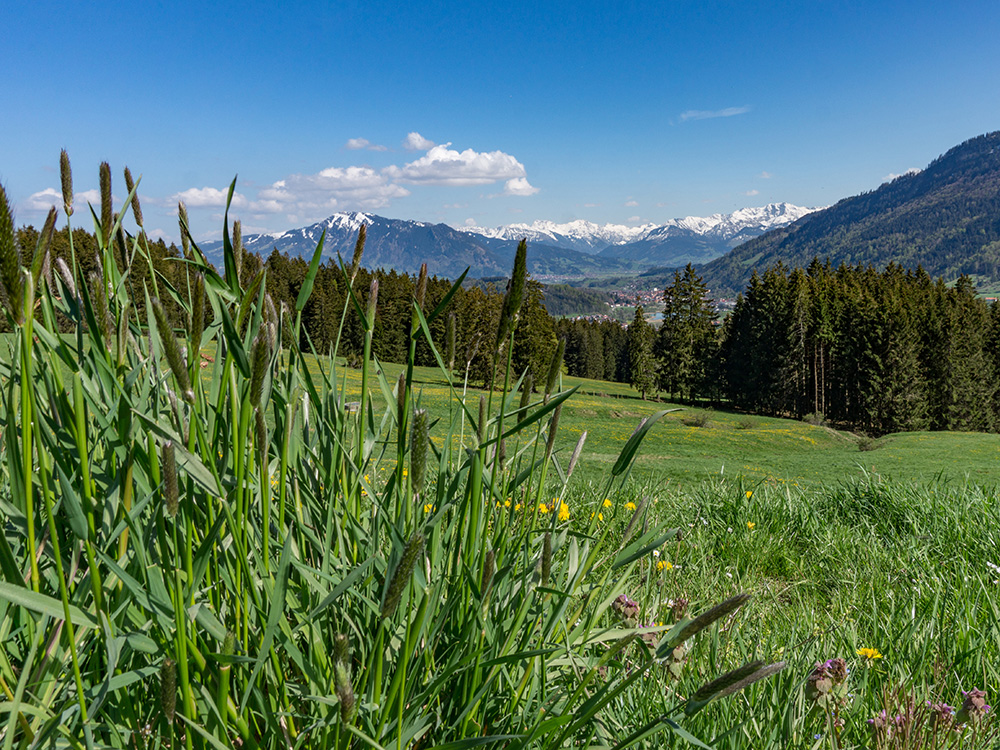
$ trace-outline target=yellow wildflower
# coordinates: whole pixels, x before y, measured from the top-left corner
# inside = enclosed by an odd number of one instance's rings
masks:
[[[561,523],[569,520],[569,506],[564,502],[560,502],[558,515],[558,519]]]
[[[663,570],[669,571],[673,568],[672,564],[668,561],[664,561],[660,560],[662,561],[657,562],[657,569],[662,571]]]
[[[432,503],[428,503],[424,505],[424,511],[425,513],[429,513],[433,512],[434,508],[434,506]]]
[[[752,531],[755,527],[755,522],[748,521],[747,524],[747,528]]]
[[[603,507],[607,508],[612,506],[612,503],[609,498],[605,498],[603,502]]]
[[[745,492],[746,499],[750,499],[752,497],[753,491],[751,490],[749,490]]]
[[[504,506],[505,508],[509,508],[511,507],[511,503],[510,499],[508,499],[504,501]]]
[[[882,658],[882,654],[875,648],[870,648],[866,647],[857,650],[857,654],[866,659],[869,663]]]
[[[634,511],[636,508],[636,504],[630,501],[625,504],[626,511],[627,510]]]
[[[544,503],[539,503],[538,508],[538,512],[541,514],[545,514],[549,512],[549,507]]]
[[[522,504],[519,503],[514,506],[514,510],[516,511],[520,511],[522,507]]]

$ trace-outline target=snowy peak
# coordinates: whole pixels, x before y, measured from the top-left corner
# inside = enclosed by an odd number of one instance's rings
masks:
[[[463,231],[476,234],[492,239],[509,240],[526,239],[530,242],[557,246],[593,254],[610,245],[623,244],[642,237],[657,225],[651,224],[632,226],[609,224],[601,225],[583,220],[576,220],[562,224],[546,220],[538,220],[530,224],[520,223],[491,228],[473,226],[459,227]]]
[[[706,217],[689,216],[670,220],[662,225],[648,224],[637,226],[610,224],[601,225],[583,220],[577,220],[562,224],[541,220],[528,224],[520,223],[492,228],[472,226],[460,227],[461,231],[477,234],[490,239],[517,240],[525,238],[530,242],[552,245],[595,254],[607,248],[645,241],[658,241],[677,236],[701,236],[724,243],[739,242],[767,231],[793,222],[818,209],[801,207],[786,203],[772,203],[765,206],[741,209],[729,214],[716,214]]]

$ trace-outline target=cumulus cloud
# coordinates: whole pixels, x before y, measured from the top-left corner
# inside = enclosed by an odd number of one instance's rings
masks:
[[[59,211],[63,210],[62,192],[50,187],[32,194],[20,204],[19,208],[31,212],[41,211],[46,212],[54,205]],[[84,191],[74,192],[73,201],[74,210],[85,209],[88,203],[96,206],[100,205],[100,190],[93,189]],[[113,195],[113,200],[117,200]]]
[[[749,190],[744,193],[747,196],[755,196],[759,194],[759,190],[753,189]]]
[[[731,107],[718,110],[688,110],[680,114],[679,118],[681,122],[692,120],[700,120],[734,116],[744,114],[750,111],[750,106],[743,106],[741,107]]]
[[[417,132],[409,132],[403,142],[403,146],[406,150],[415,151],[425,151],[433,148],[436,144],[432,141],[423,137]]]
[[[369,167],[331,167],[314,174],[294,174],[276,182],[259,192],[256,200],[250,203],[249,209],[263,213],[293,212],[297,215],[322,215],[339,210],[362,209],[368,210],[385,207],[393,199],[410,195],[409,190],[392,182],[386,175]]]
[[[624,204],[624,206],[629,207],[635,207],[639,205],[637,201],[633,199],[628,199]]]
[[[625,220],[629,223],[636,223],[640,222],[641,218],[640,216],[632,216]]]
[[[169,197],[168,202],[173,203],[183,201],[188,208],[225,207],[229,189],[220,189],[209,187],[190,188]],[[244,194],[234,192],[231,203],[232,207],[238,208],[246,206],[249,202]]]
[[[762,171],[758,176],[759,178],[764,179],[771,179],[773,176],[773,174],[766,171]]]
[[[387,147],[378,144],[374,144],[364,138],[351,138],[345,143],[345,148],[349,150],[361,150],[365,149],[373,151],[388,151]]]
[[[539,188],[530,185],[526,178],[519,177],[508,180],[505,184],[504,194],[516,196],[529,196],[539,192]]]
[[[401,167],[391,166],[382,171],[390,178],[403,182],[460,186],[486,184],[503,180],[512,180],[526,177],[525,167],[512,156],[501,151],[479,152],[469,149],[460,152],[450,148],[451,142],[431,147],[425,155]]]

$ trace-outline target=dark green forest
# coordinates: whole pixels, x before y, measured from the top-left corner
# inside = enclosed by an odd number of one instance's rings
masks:
[[[893,263],[881,273],[870,266],[832,265],[815,260],[805,269],[790,270],[780,263],[753,277],[731,315],[719,322],[707,286],[692,265],[676,273],[663,292],[664,321],[656,330],[646,322],[641,306],[629,326],[607,319],[557,318],[549,313],[549,295],[567,310],[601,302],[589,294],[575,295],[530,280],[512,358],[517,375],[529,371],[536,382],[543,380],[560,338],[565,340],[564,369],[568,375],[631,383],[643,398],[664,396],[675,401],[714,405],[759,414],[821,420],[874,435],[913,430],[996,430],[1000,424],[1000,308],[979,299],[968,276],[949,286],[920,268],[911,272]],[[430,330],[438,350],[445,353],[455,377],[479,386],[490,382],[496,360],[495,337],[503,301],[504,281],[491,279],[459,287],[447,313],[434,319]],[[302,346],[329,355],[342,327],[340,355],[357,364],[364,345],[355,303],[346,297],[347,279],[337,258],[320,264],[313,291],[303,311]],[[412,305],[420,279],[406,274],[359,267],[354,288],[366,290],[356,302],[363,308],[377,287],[376,325],[372,353],[383,362],[406,361]],[[293,308],[309,267],[304,259],[273,251],[266,259],[244,251],[236,237],[238,264],[245,279],[260,275],[273,305]],[[172,245],[143,239],[163,288],[184,295],[183,252]],[[132,288],[148,286],[149,263],[133,263],[136,242],[122,231],[117,241],[118,259]],[[73,248],[87,278],[99,279],[94,235],[74,229]],[[433,277],[426,279],[425,309],[433,309],[445,296],[452,282]],[[52,258],[69,260],[70,246],[66,230],[54,233]],[[172,323],[180,330],[188,324],[168,295],[162,295]],[[17,231],[21,248],[34,248],[39,233],[31,226]],[[417,365],[434,364],[427,344],[417,346]],[[88,293],[97,298],[107,292],[93,282]],[[145,306],[143,294],[132,294],[139,307]]]

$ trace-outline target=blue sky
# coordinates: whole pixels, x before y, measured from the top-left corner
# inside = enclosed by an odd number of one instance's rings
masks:
[[[299,227],[340,210],[361,209],[391,217],[487,226],[542,219],[644,224],[785,200],[803,206],[827,205],[929,161],[969,137],[1000,129],[1000,5],[995,2],[698,2],[318,3],[54,2],[18,2],[2,14],[0,98],[0,178],[14,202],[17,222],[39,224],[58,187],[58,150],[70,151],[78,197],[93,195],[101,160],[112,164],[117,198],[124,199],[123,166],[142,176],[140,191],[147,228],[176,241],[176,201],[186,199],[197,238],[219,236],[222,192],[238,174],[236,209],[247,232]]]

